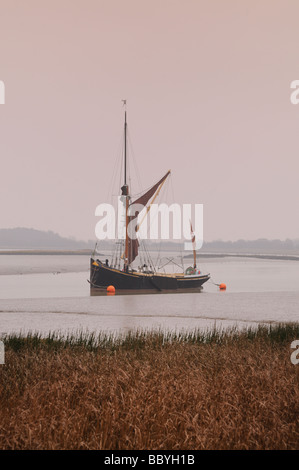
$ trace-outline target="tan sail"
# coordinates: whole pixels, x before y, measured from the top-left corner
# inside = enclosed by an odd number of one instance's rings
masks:
[[[133,205],[137,204],[142,205],[144,208],[150,200],[160,188],[161,185],[163,184],[170,173],[170,169],[160,180],[141,196],[130,204],[128,207],[129,210]],[[128,261],[128,264],[130,264],[134,261],[138,254],[139,243],[137,238],[132,239],[127,235],[128,250],[126,254],[126,257]],[[134,215],[129,216],[128,215],[126,219],[127,223],[127,229],[130,222],[138,217],[140,211],[136,211]],[[136,226],[136,233],[138,230],[140,226]]]

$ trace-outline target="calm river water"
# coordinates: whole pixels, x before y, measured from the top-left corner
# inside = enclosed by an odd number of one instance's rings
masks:
[[[205,284],[203,292],[195,294],[119,295],[111,296],[90,297],[88,279],[89,258],[83,255],[72,256],[68,255],[0,255],[0,333],[36,331],[46,334],[50,331],[71,332],[82,330],[87,331],[124,332],[135,329],[189,330],[195,328],[224,327],[236,325],[241,327],[261,323],[292,321],[299,321],[299,261],[268,260],[247,258],[204,258],[199,264],[201,271],[211,273],[212,280]],[[223,292],[214,283],[225,282],[228,289]]]

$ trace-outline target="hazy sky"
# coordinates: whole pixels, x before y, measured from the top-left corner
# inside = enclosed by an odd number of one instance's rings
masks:
[[[171,168],[174,203],[204,203],[204,240],[209,241],[221,238],[225,240],[268,238],[299,238],[298,198],[299,194],[299,106],[290,103],[290,83],[299,78],[298,48],[299,40],[299,0],[54,0],[0,0],[0,78],[6,85],[6,104],[0,105],[1,213],[1,228],[21,226],[53,231],[80,239],[95,239],[95,207],[102,202],[107,202],[114,164],[119,152],[123,121],[122,99],[127,99],[130,136],[143,187],[147,188]]]

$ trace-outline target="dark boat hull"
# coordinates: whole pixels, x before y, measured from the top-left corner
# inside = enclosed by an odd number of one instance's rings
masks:
[[[114,269],[107,266],[98,261],[91,259],[90,276],[90,294],[93,296],[106,294],[106,290],[109,285],[115,286],[116,294],[134,294],[157,293],[201,292],[203,283],[209,280],[210,276],[206,275],[187,276],[181,275],[165,275],[153,273],[151,274],[145,274],[134,272],[125,272]]]

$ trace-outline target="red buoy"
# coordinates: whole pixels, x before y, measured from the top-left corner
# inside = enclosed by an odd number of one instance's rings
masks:
[[[115,287],[113,285],[109,285],[107,288],[107,295],[114,295],[115,293]]]
[[[226,284],[225,283],[221,283],[219,286],[220,290],[226,290]]]

